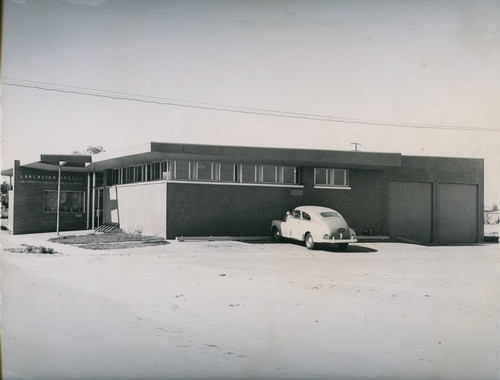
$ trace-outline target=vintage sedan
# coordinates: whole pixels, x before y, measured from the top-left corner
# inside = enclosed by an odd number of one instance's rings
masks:
[[[336,211],[329,208],[317,206],[302,206],[294,209],[291,213],[287,212],[283,221],[279,220],[273,220],[271,227],[272,235],[276,241],[283,237],[296,240],[303,241],[308,249],[313,249],[316,244],[336,244],[339,249],[346,250],[349,243],[353,243],[357,242],[356,235],[353,229],[350,228],[344,218]]]

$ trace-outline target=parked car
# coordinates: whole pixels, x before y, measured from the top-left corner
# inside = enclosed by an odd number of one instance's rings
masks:
[[[346,250],[349,243],[353,243],[357,242],[356,235],[353,229],[350,228],[341,214],[334,210],[329,208],[317,206],[302,206],[294,209],[291,213],[287,212],[283,221],[279,220],[273,220],[271,227],[272,236],[276,241],[281,238],[285,238],[303,241],[308,249],[313,249],[316,244],[336,244],[339,249]]]

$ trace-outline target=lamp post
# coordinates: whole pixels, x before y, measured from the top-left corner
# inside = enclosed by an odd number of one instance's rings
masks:
[[[57,200],[57,213],[56,232],[59,237],[60,216],[60,208],[61,188],[61,166],[65,165],[66,163],[67,162],[62,162],[60,161],[58,165],[58,181]]]

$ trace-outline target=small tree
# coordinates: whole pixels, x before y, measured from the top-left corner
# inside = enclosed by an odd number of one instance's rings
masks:
[[[9,184],[5,181],[0,185],[1,201],[1,205],[5,207],[6,208],[8,208],[9,202],[8,192],[10,188]]]
[[[91,155],[95,155],[106,151],[104,149],[102,146],[88,146],[86,150],[83,152],[77,151],[73,151],[72,154],[75,155],[87,155],[85,154]]]
[[[493,204],[491,208],[492,211],[498,211],[499,209],[497,204],[493,203]]]

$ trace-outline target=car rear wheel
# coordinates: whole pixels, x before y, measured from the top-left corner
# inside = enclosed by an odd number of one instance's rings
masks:
[[[344,251],[346,251],[348,247],[348,243],[342,243],[338,244],[338,246],[339,250]]]
[[[315,243],[313,238],[311,234],[309,233],[307,233],[305,237],[305,244],[307,248],[311,250],[314,249]]]
[[[275,241],[279,241],[281,237],[277,227],[273,227],[272,232],[272,236],[274,240]]]

